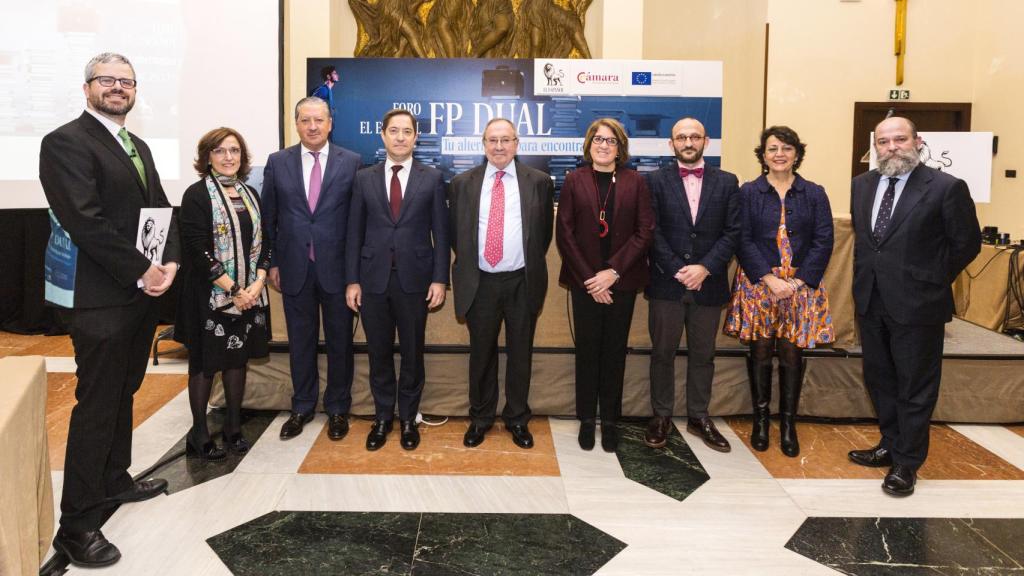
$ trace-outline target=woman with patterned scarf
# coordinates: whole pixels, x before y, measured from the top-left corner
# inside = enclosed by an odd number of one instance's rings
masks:
[[[188,452],[205,460],[220,460],[226,457],[225,449],[243,455],[251,446],[241,432],[241,410],[248,359],[267,356],[270,330],[268,301],[264,285],[271,258],[270,249],[264,241],[259,197],[243,183],[250,170],[250,159],[245,141],[237,131],[222,127],[210,131],[200,139],[194,166],[201,178],[184,192],[179,219],[184,257],[183,279],[175,327],[175,338],[189,349],[189,398],[194,423],[187,437]],[[222,432],[224,448],[218,447],[211,438],[207,424],[207,410],[214,376],[221,371],[227,407]]]

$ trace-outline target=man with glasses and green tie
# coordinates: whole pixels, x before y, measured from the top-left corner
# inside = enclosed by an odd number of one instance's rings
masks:
[[[486,162],[452,179],[449,200],[452,246],[455,256],[452,279],[456,315],[466,319],[470,338],[469,383],[471,421],[464,438],[464,446],[477,447],[495,420],[498,398],[498,336],[504,321],[507,353],[505,387],[505,402],[502,418],[516,445],[525,449],[533,448],[534,440],[527,426],[531,413],[528,404],[532,362],[532,349],[536,320],[545,299],[547,284],[546,254],[553,236],[553,183],[549,175],[516,160],[518,138],[515,126],[506,118],[494,118],[486,126],[482,138]]]
[[[153,263],[135,247],[141,209],[170,207],[147,144],[123,126],[136,99],[137,82],[132,64],[122,55],[103,52],[86,65],[83,89],[87,107],[81,116],[48,134],[41,143],[39,171],[41,183],[53,213],[78,247],[71,332],[77,366],[76,404],[71,415],[66,454],[60,524],[53,546],[75,565],[90,567],[111,565],[120,558],[120,551],[99,532],[102,524],[118,504],[146,500],[166,491],[167,481],[160,479],[134,481],[128,472],[131,461],[133,395],[142,383],[158,316],[157,298],[171,286],[178,268],[179,248],[176,224],[172,221],[161,265]]]

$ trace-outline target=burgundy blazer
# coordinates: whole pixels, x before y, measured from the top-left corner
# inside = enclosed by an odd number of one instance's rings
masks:
[[[560,282],[570,287],[583,288],[584,282],[604,268],[601,253],[599,233],[599,200],[592,167],[584,166],[568,174],[560,194],[556,222],[556,243],[562,258]],[[654,219],[650,196],[645,179],[632,169],[617,169],[611,228],[611,248],[608,264],[620,274],[620,279],[612,288],[622,290],[639,290],[647,285],[649,277],[647,254],[653,237]]]

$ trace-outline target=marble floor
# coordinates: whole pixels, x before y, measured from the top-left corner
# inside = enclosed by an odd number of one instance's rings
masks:
[[[124,554],[121,562],[100,572],[70,568],[68,574],[226,575],[231,574],[599,574],[603,575],[688,574],[813,575],[1024,574],[1024,426],[938,424],[933,427],[931,457],[921,471],[916,495],[903,499],[888,498],[879,488],[883,471],[859,468],[845,459],[847,449],[872,445],[879,436],[872,423],[800,423],[801,455],[790,460],[779,453],[775,421],[770,450],[758,453],[749,448],[749,417],[715,418],[734,448],[729,454],[714,452],[685,430],[685,420],[677,420],[667,448],[653,451],[642,445],[642,421],[622,422],[623,440],[616,454],[578,448],[575,420],[538,417],[530,423],[538,444],[530,451],[518,449],[498,424],[479,448],[469,450],[460,445],[467,422],[460,417],[422,427],[423,441],[416,452],[401,451],[394,433],[382,450],[368,454],[363,445],[369,421],[353,417],[350,435],[338,443],[326,438],[326,418],[319,414],[298,438],[282,442],[277,435],[287,413],[246,411],[242,428],[254,447],[247,455],[209,464],[183,456],[183,437],[190,424],[184,360],[174,353],[152,368],[137,396],[132,473],[163,463],[155,475],[169,479],[170,494],[119,508],[102,529]],[[56,503],[59,499],[68,419],[74,400],[73,354],[66,338],[0,334],[0,356],[38,354],[47,356],[49,396],[46,414]],[[218,430],[222,415],[215,410],[210,414],[211,429]]]

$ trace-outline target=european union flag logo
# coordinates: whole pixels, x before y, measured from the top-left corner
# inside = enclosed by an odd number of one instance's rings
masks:
[[[651,73],[646,71],[642,72],[638,72],[634,71],[632,74],[632,85],[651,85]]]

